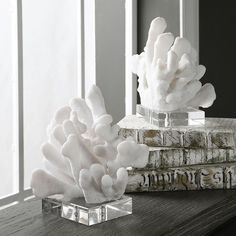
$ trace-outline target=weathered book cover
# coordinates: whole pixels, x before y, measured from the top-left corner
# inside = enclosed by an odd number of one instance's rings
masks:
[[[167,170],[160,171],[148,170],[134,170],[136,169],[129,170],[129,177],[128,184],[126,188],[126,192],[134,192],[157,191],[166,191],[189,190],[219,189],[231,189],[236,187],[236,161],[234,163],[215,164],[196,166],[176,168],[170,168]]]
[[[130,115],[132,116],[127,116],[118,123],[120,127],[119,134],[124,137],[132,136],[138,143],[143,143],[149,146],[161,147],[198,148],[208,149],[213,148],[217,148],[221,149],[228,148],[234,148],[236,143],[236,119],[220,118],[206,118],[205,125],[201,126],[195,126],[173,127],[172,128],[158,127],[149,123],[143,118],[135,115]]]
[[[235,149],[189,149],[179,148],[157,147],[149,147],[149,154],[148,163],[145,169],[155,170],[156,169],[162,169],[172,167],[177,167],[193,165],[209,164],[210,163],[214,164],[217,163],[232,162],[236,162]]]

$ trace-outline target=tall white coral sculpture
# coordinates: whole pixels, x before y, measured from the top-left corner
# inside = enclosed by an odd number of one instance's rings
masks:
[[[198,65],[196,51],[191,46],[187,39],[179,37],[174,38],[173,33],[163,33],[167,26],[165,19],[159,17],[154,19],[151,23],[146,44],[144,51],[139,55],[133,55],[131,64],[132,72],[138,75],[139,79],[139,85],[138,89],[141,99],[141,104],[145,107],[159,111],[171,111],[188,107],[201,107],[206,108],[212,105],[216,97],[214,88],[211,84],[207,83],[203,86],[199,80],[202,78],[205,73],[206,69],[204,65]]]
[[[118,199],[124,194],[128,179],[126,167],[137,167],[141,168],[145,166],[148,160],[148,147],[142,144],[138,144],[131,138],[125,139],[118,136],[119,127],[116,125],[112,126],[112,117],[106,111],[103,97],[99,88],[93,85],[89,92],[86,100],[78,98],[72,99],[69,105],[61,108],[57,110],[47,130],[48,137],[48,141],[42,145],[42,151],[44,158],[44,170],[40,169],[34,171],[32,175],[31,186],[35,195],[43,198],[51,195],[58,194],[63,195],[64,200],[71,200],[72,198],[85,197],[86,202],[91,203],[98,203]]]

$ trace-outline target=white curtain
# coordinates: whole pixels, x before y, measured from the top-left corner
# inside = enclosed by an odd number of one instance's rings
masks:
[[[34,169],[42,167],[42,156],[40,150],[41,144],[47,140],[46,133],[46,128],[56,109],[67,104],[70,99],[77,95],[77,70],[78,66],[77,45],[77,21],[79,12],[77,10],[77,0],[22,0],[23,8],[23,26],[24,88],[24,138],[25,188],[28,188],[30,184],[31,174]],[[17,186],[17,159],[13,157],[14,148],[13,144],[16,137],[16,127],[12,126],[16,124],[16,90],[13,89],[13,67],[16,66],[16,57],[16,43],[16,28],[12,27],[12,23],[16,22],[16,11],[13,10],[16,5],[17,0],[0,0],[0,113],[0,147],[1,151],[0,158],[0,197],[13,193]]]
[[[77,20],[78,16],[77,7],[77,0],[23,0],[23,21],[24,75],[24,132],[25,172],[25,188],[29,187],[30,180],[32,171],[42,165],[42,157],[40,151],[41,144],[47,140],[46,133],[46,128],[56,109],[67,104],[70,98],[77,95]]]
[[[10,0],[0,0],[0,151],[0,197],[9,194],[13,192],[13,152],[13,88],[13,80],[12,53],[12,32],[12,8]]]

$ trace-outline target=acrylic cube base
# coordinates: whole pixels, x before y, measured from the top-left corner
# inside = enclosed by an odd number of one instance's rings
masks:
[[[159,127],[165,127],[186,126],[201,126],[205,124],[205,112],[191,107],[180,110],[173,111],[169,112],[161,112],[150,109],[145,107],[141,105],[137,105],[136,108],[136,114],[145,118],[146,121]]]
[[[121,199],[113,201],[97,204],[87,204],[83,198],[75,199],[69,202],[65,202],[54,196],[42,199],[42,209],[43,213],[54,214],[58,215],[60,217],[73,221],[89,226],[107,221],[120,217],[132,214],[132,198],[124,195]]]

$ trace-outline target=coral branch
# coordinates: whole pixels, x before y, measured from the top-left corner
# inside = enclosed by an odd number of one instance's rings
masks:
[[[98,87],[93,85],[86,100],[75,98],[71,100],[70,105],[59,109],[55,114],[47,130],[49,141],[42,145],[42,152],[45,158],[44,163],[46,171],[42,170],[38,170],[33,173],[31,185],[36,196],[45,197],[54,194],[62,194],[66,200],[83,195],[88,203],[95,203],[113,200],[120,198],[124,193],[128,178],[126,167],[145,167],[148,157],[148,149],[146,145],[136,143],[130,138],[125,139],[118,136],[119,127],[116,125],[111,126],[112,120],[111,115],[107,114],[103,97],[101,92]]]
[[[197,54],[187,39],[180,37],[175,37],[170,33],[163,33],[167,25],[163,18],[158,17],[153,20],[150,26],[147,42],[143,52],[139,55],[133,55],[133,59],[131,61],[131,66],[133,73],[137,74],[139,78],[139,85],[138,89],[141,99],[141,104],[146,107],[159,111],[171,111],[188,107],[189,106],[199,107],[200,106],[205,108],[211,106],[216,98],[214,87],[210,85],[203,86],[199,81],[204,75],[206,70],[204,66],[197,64]]]

